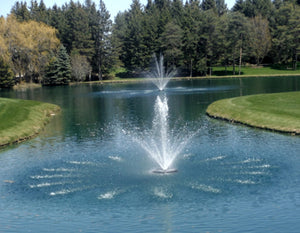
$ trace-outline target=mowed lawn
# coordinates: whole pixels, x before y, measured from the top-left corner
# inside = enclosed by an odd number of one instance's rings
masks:
[[[283,93],[266,94],[252,95],[220,100],[215,102],[208,106],[207,110],[207,114],[212,117],[219,118],[252,126],[265,129],[296,134],[300,134],[300,92],[285,92]]]
[[[60,107],[52,104],[44,103],[36,101],[23,100],[17,99],[12,99],[0,98],[0,146],[1,146],[25,140],[34,136],[40,132],[44,127],[51,117],[56,113],[60,111]]]

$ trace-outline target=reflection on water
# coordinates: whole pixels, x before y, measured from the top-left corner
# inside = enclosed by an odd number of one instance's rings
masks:
[[[125,230],[133,232],[295,232],[300,226],[299,206],[300,200],[300,164],[299,160],[300,138],[262,131],[211,119],[205,116],[205,110],[208,104],[217,99],[245,94],[299,90],[299,83],[295,78],[262,78],[237,80],[231,79],[178,82],[170,82],[164,93],[168,97],[169,117],[169,128],[185,137],[185,132],[178,132],[184,125],[190,132],[199,128],[199,132],[182,151],[175,163],[178,173],[164,175],[154,174],[151,171],[155,165],[125,131],[137,129],[144,133],[151,129],[154,117],[153,108],[158,93],[146,84],[114,85],[85,85],[39,89],[23,92],[1,92],[2,96],[16,97],[41,100],[58,104],[63,108],[62,114],[54,119],[40,136],[27,142],[0,150],[0,199],[0,231],[7,232],[33,231],[38,232],[73,232],[77,231],[92,232],[121,232]]]

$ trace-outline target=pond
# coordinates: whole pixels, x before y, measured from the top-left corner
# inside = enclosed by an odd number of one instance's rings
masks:
[[[86,84],[61,87],[48,87],[23,91],[0,91],[1,97],[30,99],[54,103],[60,105],[62,110],[38,137],[24,143],[0,149],[0,232],[300,232],[300,137],[260,130],[209,118],[205,114],[206,107],[215,100],[243,95],[300,90],[300,77],[270,77],[268,78],[213,79],[182,81],[171,81],[164,92],[157,91],[152,83],[134,84]],[[178,171],[170,174],[158,174],[151,172],[157,165],[140,143],[136,142],[137,137],[147,142],[153,140],[148,137],[155,124],[155,108],[158,98],[164,99],[168,106],[167,143],[176,135],[177,143],[190,139],[181,149],[172,166]]]

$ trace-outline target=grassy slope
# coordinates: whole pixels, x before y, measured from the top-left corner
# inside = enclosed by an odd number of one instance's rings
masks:
[[[210,116],[240,123],[255,127],[290,133],[300,134],[300,92],[285,92],[287,93],[264,94],[239,97],[228,99],[220,100],[213,103],[207,108],[207,114]]]
[[[49,120],[52,114],[59,111],[60,109],[58,106],[51,104],[25,100],[13,99],[0,98],[0,146],[1,146],[24,140],[34,136],[42,130],[44,126]]]

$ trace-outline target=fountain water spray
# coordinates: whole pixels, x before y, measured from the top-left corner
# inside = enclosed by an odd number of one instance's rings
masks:
[[[176,69],[173,69],[173,68],[166,71],[165,72],[164,62],[164,58],[161,54],[158,60],[155,54],[153,57],[154,57],[155,69],[148,75],[151,79],[152,77],[152,81],[157,87],[160,91],[164,90],[166,86],[169,81],[176,73]]]
[[[175,160],[182,151],[186,145],[194,135],[194,133],[187,133],[185,128],[179,128],[175,131],[169,129],[169,112],[167,98],[164,94],[163,96],[157,96],[154,108],[154,118],[152,123],[152,127],[149,131],[143,132],[138,136],[133,139],[141,145],[141,146],[147,153],[150,158],[155,161],[159,168],[153,171],[155,173],[170,173],[178,171],[172,167]]]

